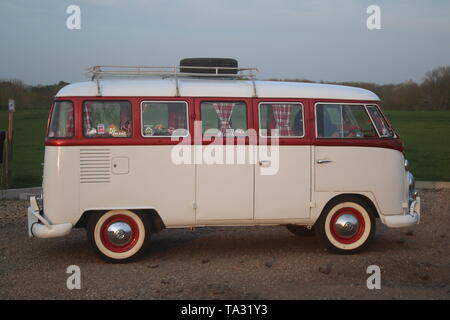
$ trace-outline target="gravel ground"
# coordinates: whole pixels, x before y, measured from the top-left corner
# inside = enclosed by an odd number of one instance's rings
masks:
[[[358,255],[343,256],[326,253],[315,237],[298,238],[282,227],[269,227],[201,228],[194,230],[167,230],[153,236],[153,245],[147,254],[138,261],[124,265],[108,264],[99,259],[88,246],[84,230],[74,230],[68,237],[55,239],[29,239],[26,230],[26,201],[0,201],[0,299],[450,299],[450,233],[447,229],[450,225],[450,190],[421,191],[422,203],[422,223],[412,229],[388,229],[379,223],[376,238],[372,246]],[[78,265],[81,269],[81,290],[69,290],[66,286],[67,275],[66,270],[69,265]],[[369,265],[378,265],[381,269],[381,290],[369,290],[366,286],[367,275],[366,270]]]

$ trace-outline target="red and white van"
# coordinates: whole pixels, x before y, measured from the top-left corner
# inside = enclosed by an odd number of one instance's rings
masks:
[[[92,81],[70,84],[58,91],[50,113],[46,138],[42,197],[32,197],[28,212],[29,236],[48,238],[67,235],[73,228],[86,228],[89,240],[100,256],[111,261],[128,261],[144,251],[152,234],[167,228],[191,228],[203,226],[232,226],[285,225],[294,233],[300,235],[315,233],[330,251],[340,253],[354,253],[367,246],[374,236],[376,219],[393,228],[418,224],[420,216],[420,199],[415,191],[414,180],[404,156],[402,143],[380,109],[378,96],[367,90],[345,86],[292,82],[256,81],[253,77],[253,69],[232,67],[222,68],[206,65],[200,69],[125,67],[94,67]],[[220,156],[210,148],[222,145],[235,151],[223,163],[211,161],[211,156],[217,160]],[[271,153],[255,151],[272,145],[277,148]],[[182,153],[192,161],[173,160]],[[251,161],[234,161],[241,155],[247,156]],[[271,167],[273,172],[262,173]]]

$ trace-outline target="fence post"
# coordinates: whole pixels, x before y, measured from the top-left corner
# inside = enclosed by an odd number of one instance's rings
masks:
[[[2,130],[0,130],[0,154],[1,170],[0,175],[1,173],[0,179],[1,177],[0,184],[0,185],[2,189],[6,189],[6,176],[5,172],[6,165],[5,167],[6,155],[6,131]]]
[[[13,115],[15,111],[15,102],[13,99],[9,99],[8,104],[8,127],[6,141],[6,145],[4,167],[4,172],[3,176],[4,180],[4,188],[7,189],[11,185],[12,181],[12,172],[13,150],[13,128],[14,130],[13,123],[14,119]]]

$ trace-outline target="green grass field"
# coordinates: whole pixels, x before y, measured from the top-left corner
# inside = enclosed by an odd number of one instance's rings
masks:
[[[47,123],[48,109],[19,109],[14,114],[13,160],[13,176],[12,187],[16,188],[40,186],[42,183],[42,166],[44,154],[44,140],[45,130]],[[6,110],[0,110],[0,130],[6,130],[8,118]]]
[[[411,165],[411,170],[414,174],[417,180],[432,181],[450,181],[450,112],[442,111],[387,111],[386,114],[389,119],[404,143],[406,156]]]
[[[386,113],[393,125],[401,136],[406,148],[406,155],[410,161],[412,170],[418,180],[437,181],[450,181],[450,112],[424,111],[387,111]],[[17,188],[36,186],[41,185],[44,143],[44,136],[48,113],[47,109],[20,109],[14,114],[15,122],[13,160],[13,182],[12,187]],[[5,129],[7,125],[7,112],[3,110],[0,113],[0,129]]]

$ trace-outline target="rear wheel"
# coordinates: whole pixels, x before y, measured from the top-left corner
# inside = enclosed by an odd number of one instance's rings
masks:
[[[96,213],[91,216],[88,221],[87,226],[88,239],[95,251],[99,254],[101,258],[109,262],[127,262],[136,258],[143,253],[148,246],[151,235],[150,222],[147,216],[141,214],[137,214],[128,210],[112,210],[105,213]]]
[[[306,236],[314,236],[315,234],[314,227],[310,228],[310,229],[305,226],[299,225],[290,224],[285,227],[288,229],[288,230],[297,236],[303,237]]]
[[[339,198],[330,202],[324,209],[316,224],[316,233],[320,240],[329,251],[340,254],[349,254],[356,253],[367,247],[374,238],[376,225],[373,210],[366,202],[356,197],[347,196]]]

